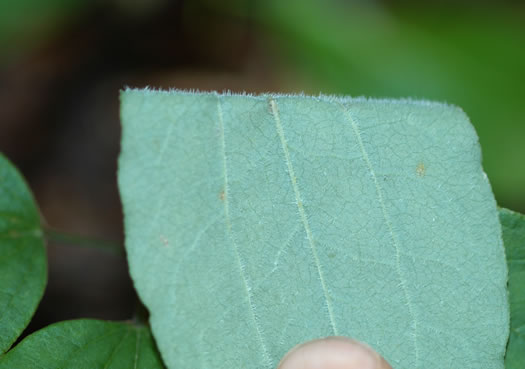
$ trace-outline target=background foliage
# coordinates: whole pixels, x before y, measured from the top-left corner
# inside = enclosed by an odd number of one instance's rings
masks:
[[[90,234],[122,242],[122,217],[116,184],[116,161],[119,145],[118,90],[124,86],[141,86],[260,91],[299,91],[378,96],[408,96],[446,101],[461,106],[473,121],[481,140],[485,166],[500,205],[525,213],[525,146],[521,144],[525,137],[525,90],[519,82],[525,79],[525,7],[519,2],[448,2],[423,5],[417,2],[318,0],[265,1],[247,0],[212,1],[124,0],[101,1],[65,0],[0,0],[0,148],[26,176],[48,223],[52,226],[78,233]],[[124,260],[98,251],[66,248],[52,242],[49,248],[49,285],[30,331],[58,320],[82,317],[125,319],[131,316],[133,293]]]

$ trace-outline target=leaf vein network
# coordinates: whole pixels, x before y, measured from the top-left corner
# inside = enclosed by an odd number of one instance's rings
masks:
[[[411,296],[407,286],[407,279],[404,275],[401,266],[401,259],[402,253],[398,239],[393,229],[392,222],[385,203],[382,189],[376,175],[363,142],[357,120],[355,118],[352,114],[342,103],[337,103],[350,124],[358,142],[362,157],[369,171],[375,186],[378,201],[380,205],[385,224],[387,227],[396,253],[395,262],[395,267],[406,301],[407,306],[412,320],[413,341],[415,360],[415,367],[417,367],[419,363],[419,351],[417,339],[418,331],[418,324]]]
[[[320,262],[315,242],[304,207],[293,165],[291,161],[290,154],[282,123],[280,117],[278,107],[275,99],[271,98],[270,101],[270,105],[276,128],[281,144],[287,169],[295,196],[295,200],[300,218],[301,223],[303,224],[310,247],[326,302],[330,324],[333,330],[333,334],[337,336],[338,332],[334,316],[333,309]]]
[[[260,344],[262,354],[265,364],[269,368],[273,368],[273,366],[264,341],[261,328],[259,324],[255,305],[253,301],[252,288],[245,271],[245,265],[240,254],[237,244],[233,236],[231,219],[230,215],[229,204],[228,168],[226,153],[226,147],[223,114],[220,95],[216,94],[217,100],[217,110],[220,135],[221,152],[223,161],[224,191],[224,201],[223,199],[225,219],[227,231],[236,260],[247,297],[250,313],[256,332],[257,338]]]

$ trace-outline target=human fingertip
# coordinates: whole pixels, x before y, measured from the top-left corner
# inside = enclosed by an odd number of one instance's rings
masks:
[[[279,364],[278,369],[393,369],[379,354],[366,344],[350,338],[339,336],[334,336],[310,341],[296,346],[289,351],[284,357]]]

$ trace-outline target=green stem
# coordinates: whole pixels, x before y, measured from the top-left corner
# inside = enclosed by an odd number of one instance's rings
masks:
[[[68,233],[50,228],[45,228],[44,231],[46,239],[50,241],[65,245],[101,249],[119,256],[125,256],[124,249],[121,244],[109,241],[92,238]]]

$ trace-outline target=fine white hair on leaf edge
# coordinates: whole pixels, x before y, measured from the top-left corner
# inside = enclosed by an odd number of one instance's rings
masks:
[[[144,95],[165,94],[169,95],[173,94],[194,95],[198,94],[203,95],[210,95],[228,97],[248,97],[261,100],[271,98],[275,99],[284,98],[301,98],[312,99],[318,101],[348,103],[373,102],[387,104],[413,104],[413,105],[450,107],[463,110],[457,106],[443,101],[435,101],[410,97],[393,98],[379,97],[372,97],[360,96],[354,97],[346,95],[328,94],[319,93],[318,95],[313,95],[307,94],[302,91],[295,93],[276,93],[266,92],[257,94],[248,92],[234,92],[230,90],[224,90],[221,92],[213,90],[209,91],[205,91],[197,89],[183,89],[171,88],[167,90],[148,86],[141,88],[135,88],[126,86],[121,90],[121,94],[134,93],[139,93]]]

